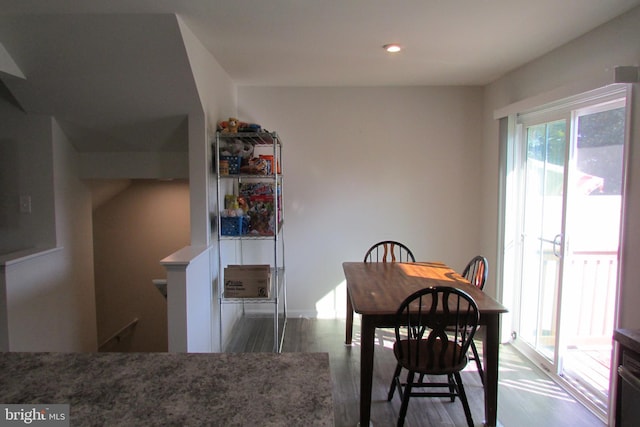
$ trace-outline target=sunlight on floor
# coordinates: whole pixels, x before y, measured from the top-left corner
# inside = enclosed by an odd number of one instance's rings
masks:
[[[550,380],[539,379],[537,380],[499,380],[499,386],[511,389],[515,389],[543,396],[562,400],[566,402],[578,403],[561,388]]]
[[[328,293],[315,304],[318,319],[327,319],[344,318],[346,314],[346,280],[342,280],[333,290]]]

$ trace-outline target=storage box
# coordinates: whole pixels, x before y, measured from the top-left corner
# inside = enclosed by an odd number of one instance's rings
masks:
[[[248,232],[249,222],[249,218],[246,216],[236,216],[234,217],[221,217],[221,227],[220,234],[224,236],[237,236],[245,234]]]
[[[274,166],[274,156],[272,155],[260,155],[259,158],[267,161],[267,173],[268,175],[275,174],[275,173],[280,174],[281,173],[280,169],[280,165],[275,160],[275,169]]]
[[[230,265],[224,269],[224,298],[269,298],[271,293],[271,269],[269,265]]]
[[[220,161],[227,161],[228,163],[228,174],[235,175],[239,174],[242,160],[242,156],[225,156],[221,155],[220,157]],[[221,171],[220,174],[222,175]]]

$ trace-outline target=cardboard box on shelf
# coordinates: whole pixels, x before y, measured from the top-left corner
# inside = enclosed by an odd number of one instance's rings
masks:
[[[224,298],[269,298],[271,290],[271,269],[269,265],[230,265],[224,269]]]

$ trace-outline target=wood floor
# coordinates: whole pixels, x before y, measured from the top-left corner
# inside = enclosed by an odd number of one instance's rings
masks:
[[[509,345],[502,345],[500,351],[498,411],[499,425],[506,427],[600,427],[604,425],[601,421],[549,379],[537,368],[526,361]],[[357,426],[359,414],[359,372],[360,360],[358,319],[354,319],[354,345],[348,346],[344,345],[345,320],[335,320],[296,318],[287,321],[282,352],[329,352],[333,387],[335,422],[336,427]],[[378,330],[375,354],[371,418],[373,426],[396,426],[400,403],[397,393],[392,402],[387,402],[386,397],[395,362],[391,349],[393,338],[391,331]],[[405,426],[445,427],[467,425],[459,399],[452,403],[448,399],[428,398],[415,398],[410,401]],[[247,318],[242,322],[228,351],[238,352],[251,351],[272,351],[272,341],[265,337],[272,328],[268,327],[269,320],[264,318]],[[470,363],[462,375],[466,392],[468,396],[475,425],[481,427],[484,418],[483,391],[474,363]]]

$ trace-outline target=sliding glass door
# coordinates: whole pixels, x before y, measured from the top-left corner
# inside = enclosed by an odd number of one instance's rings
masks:
[[[516,224],[519,242],[507,242],[515,248],[514,265],[505,265],[505,271],[514,275],[513,293],[515,302],[513,332],[516,346],[568,388],[604,419],[607,411],[612,336],[615,316],[615,297],[618,284],[619,234],[622,202],[626,104],[626,91],[613,91],[605,96],[591,97],[519,116],[515,141],[513,149],[518,153],[513,173],[519,177],[512,201],[507,200],[505,215],[508,223]]]

